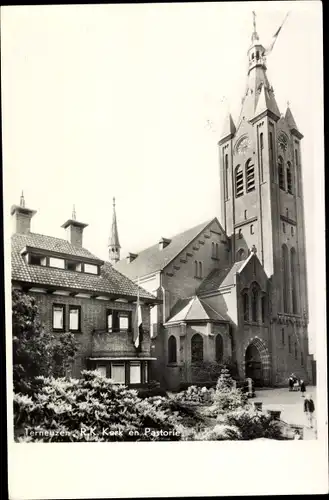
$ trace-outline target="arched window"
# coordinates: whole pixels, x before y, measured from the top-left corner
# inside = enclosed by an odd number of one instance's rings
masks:
[[[291,164],[288,160],[287,165],[287,189],[288,193],[293,194],[293,192],[292,171]]]
[[[258,311],[257,312],[258,306],[258,290],[256,286],[255,285],[252,287],[251,294],[251,307],[252,321],[255,322],[257,321]]]
[[[199,334],[194,334],[191,340],[191,359],[192,363],[196,363],[204,361],[203,360],[203,339],[201,335]]]
[[[219,258],[219,246],[217,242],[215,246],[216,250],[216,258]]]
[[[212,242],[212,257],[215,257],[215,244],[216,243]]]
[[[202,266],[202,262],[199,262],[199,278],[202,278],[203,274]]]
[[[290,253],[291,278],[292,298],[292,311],[295,315],[298,311],[297,296],[297,261],[296,250],[293,248],[291,248]]]
[[[283,228],[283,233],[286,233],[286,228],[285,223],[282,224]]]
[[[228,198],[228,167],[229,169],[228,162],[228,154],[225,154],[225,165],[224,167],[225,171],[224,188],[224,196],[227,201]]]
[[[282,345],[286,344],[285,343],[285,331],[283,327],[281,330],[281,337]]]
[[[282,271],[283,293],[283,311],[285,312],[289,312],[289,269],[288,254],[288,250],[286,245],[282,245]]]
[[[198,262],[196,261],[194,262],[195,270],[195,277],[198,277]]]
[[[296,361],[298,356],[297,349],[297,343],[295,343],[294,346],[295,356]]]
[[[249,297],[247,292],[246,291],[243,295],[243,307],[244,321],[249,321]]]
[[[260,167],[261,177],[261,181],[263,181],[263,154],[264,146],[263,133],[260,133],[259,139],[260,155]]]
[[[223,339],[221,335],[219,333],[216,337],[215,342],[216,362],[221,362],[223,358]]]
[[[291,235],[294,236],[294,229],[292,225],[291,228]]]
[[[254,234],[254,227],[252,223],[250,226],[250,234]]]
[[[304,358],[302,350],[301,352],[301,364],[303,367],[304,363]]]
[[[245,169],[246,171],[246,191],[249,192],[254,190],[255,188],[255,175],[254,166],[252,163],[251,159],[249,159],[246,163]]]
[[[243,195],[244,194],[243,183],[243,173],[242,169],[240,165],[238,165],[235,170],[235,196],[238,197]]]
[[[283,158],[280,156],[278,159],[278,173],[279,185],[280,189],[285,190],[285,186],[284,171]]]
[[[267,297],[263,296],[261,298],[261,311],[262,323],[265,323],[266,313],[266,298]]]
[[[168,342],[168,363],[176,363],[177,361],[177,343],[176,339],[173,335],[169,337]]]
[[[241,239],[242,239],[243,235],[242,234],[242,230],[240,227],[238,234],[238,238]]]
[[[292,336],[288,335],[288,348],[290,354],[291,352],[291,337]]]
[[[239,249],[237,253],[236,260],[237,261],[241,261],[245,259],[245,250],[243,249]]]

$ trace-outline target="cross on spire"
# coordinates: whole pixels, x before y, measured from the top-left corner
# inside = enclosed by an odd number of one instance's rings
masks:
[[[72,215],[72,219],[75,220],[76,220],[76,214],[75,205],[73,205]]]
[[[253,18],[253,27],[252,42],[256,41],[254,40],[259,40],[259,38],[258,34],[256,30],[256,15],[255,11],[252,12]]]

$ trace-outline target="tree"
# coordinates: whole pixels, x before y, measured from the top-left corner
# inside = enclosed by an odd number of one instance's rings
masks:
[[[14,391],[19,392],[28,393],[33,391],[36,377],[42,375],[64,376],[77,351],[77,342],[72,333],[53,334],[45,331],[39,319],[39,311],[34,298],[24,293],[17,290],[12,290],[12,316],[13,338],[13,371]]]

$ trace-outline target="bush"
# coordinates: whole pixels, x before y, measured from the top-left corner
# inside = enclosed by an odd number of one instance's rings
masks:
[[[193,386],[189,386],[186,390],[175,394],[172,397],[175,401],[193,404],[202,404],[212,402],[213,398],[214,391],[205,387],[198,387],[194,385]]]
[[[240,431],[242,440],[250,440],[260,438],[279,439],[283,438],[280,422],[272,420],[270,416],[264,413],[250,409],[243,408],[226,414],[225,416],[221,415],[218,420],[222,423],[224,423],[230,426],[237,427]]]
[[[235,426],[229,425],[222,423],[218,423],[215,427],[207,429],[195,435],[195,440],[208,441],[236,440],[241,439],[241,431]]]
[[[158,387],[155,387],[151,388],[143,388],[137,389],[138,395],[141,399],[150,398],[157,396],[166,397],[167,395],[167,393],[165,389]]]
[[[16,437],[23,439],[22,433],[28,438],[38,439],[43,442],[74,441],[142,441],[167,440],[181,440],[176,428],[180,421],[178,415],[173,414],[169,406],[160,399],[158,404],[139,398],[136,390],[128,389],[124,386],[116,385],[109,379],[102,377],[98,372],[82,371],[82,379],[47,378],[39,377],[39,390],[32,396],[18,394],[14,395],[14,420]]]

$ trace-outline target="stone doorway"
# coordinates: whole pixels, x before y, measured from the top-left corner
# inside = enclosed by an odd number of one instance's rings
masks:
[[[247,347],[245,353],[245,374],[246,378],[251,378],[254,382],[256,386],[260,387],[264,386],[269,385],[270,381],[270,367],[268,350],[260,339],[256,338],[251,341]]]

